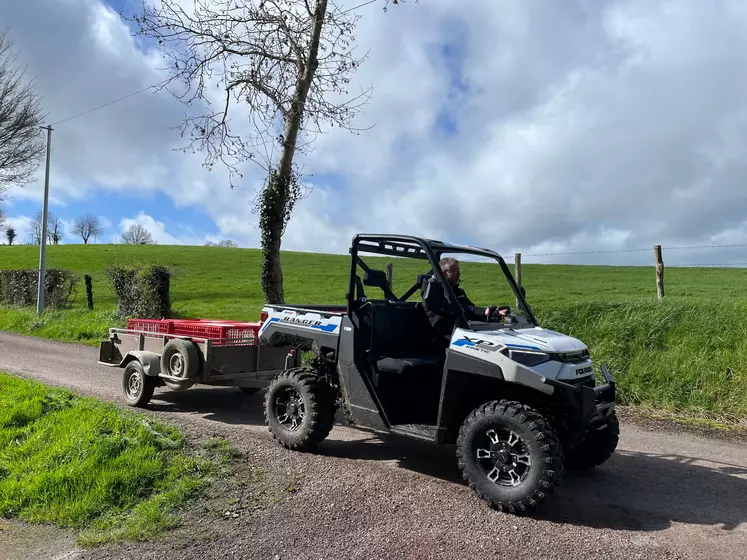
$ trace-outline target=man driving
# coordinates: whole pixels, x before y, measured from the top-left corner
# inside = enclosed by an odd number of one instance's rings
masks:
[[[438,334],[438,338],[446,337],[447,341],[450,340],[456,320],[454,312],[449,309],[439,282],[435,277],[431,277],[424,284],[421,290],[424,311],[434,331]],[[485,321],[501,319],[508,315],[510,309],[506,306],[498,307],[480,307],[473,304],[459,284],[460,280],[460,264],[456,258],[446,257],[439,260],[439,265],[446,279],[449,283],[467,319],[473,321]]]

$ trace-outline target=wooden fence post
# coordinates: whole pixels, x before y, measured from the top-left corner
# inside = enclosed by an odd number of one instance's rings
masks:
[[[654,248],[656,268],[656,278],[657,294],[659,299],[662,299],[664,296],[664,262],[663,264],[661,245],[655,245]]]
[[[514,274],[516,282],[520,289],[522,285],[521,274],[521,253],[516,252],[515,255],[515,269]],[[519,309],[520,305],[518,298],[517,297],[516,304],[516,308]]]
[[[387,281],[391,289],[392,286],[393,278],[393,267],[392,263],[388,263],[386,266],[386,273]]]
[[[92,283],[92,279],[90,275],[85,275],[84,278],[85,283],[86,295],[87,305],[89,310],[93,310],[93,304]]]

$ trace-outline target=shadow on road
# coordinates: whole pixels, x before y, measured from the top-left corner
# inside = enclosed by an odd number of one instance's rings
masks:
[[[551,502],[536,516],[550,522],[619,530],[657,531],[669,528],[673,522],[719,526],[728,531],[747,521],[747,466],[714,462],[706,458],[636,452],[620,450],[603,466],[589,471],[568,471]],[[345,441],[328,438],[314,452],[318,455],[353,460],[396,462],[398,467],[458,484],[465,484],[457,467],[454,446],[439,447],[393,436],[380,436],[361,431],[361,438]],[[264,425],[262,405],[264,391],[248,396],[234,388],[206,389],[194,388],[182,393],[170,392],[159,393],[149,405],[150,409],[173,412],[192,412],[211,420],[240,425]]]
[[[603,466],[591,471],[568,471],[550,502],[535,517],[551,522],[617,530],[658,531],[669,528],[673,522],[720,526],[725,530],[732,530],[747,521],[747,479],[738,477],[747,475],[747,467],[729,464],[721,464],[684,456],[631,452],[620,450]],[[458,470],[453,446],[438,449],[425,444],[373,438],[361,441],[325,441],[316,453],[341,458],[365,460],[395,460],[399,467],[460,484],[464,483]]]
[[[264,425],[263,405],[264,391],[250,395],[246,395],[237,388],[229,387],[208,388],[194,387],[184,391],[173,391],[167,390],[157,391],[148,406],[150,410],[163,412],[186,413],[195,413],[209,420],[236,425]]]
[[[556,495],[561,508],[548,508],[541,517],[547,520],[590,527],[626,530],[655,531],[669,528],[672,522],[720,526],[725,530],[732,530],[747,521],[747,478],[747,467],[679,455],[656,454],[619,450],[606,465],[592,471],[569,473]]]

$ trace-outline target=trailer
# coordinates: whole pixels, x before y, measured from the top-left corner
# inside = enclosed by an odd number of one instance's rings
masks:
[[[301,348],[291,344],[272,345],[260,340],[259,333],[263,323],[241,323],[199,319],[176,320],[172,319],[136,319],[128,319],[126,328],[110,328],[107,340],[100,342],[98,364],[123,368],[122,389],[125,402],[130,406],[145,407],[152,397],[155,388],[163,386],[175,391],[184,391],[196,384],[237,387],[247,394],[254,393],[266,387],[281,372],[301,365]]]

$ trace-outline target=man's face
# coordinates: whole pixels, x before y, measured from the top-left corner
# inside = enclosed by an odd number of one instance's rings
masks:
[[[458,264],[456,264],[444,271],[445,277],[452,287],[456,287],[460,281],[460,268]]]

